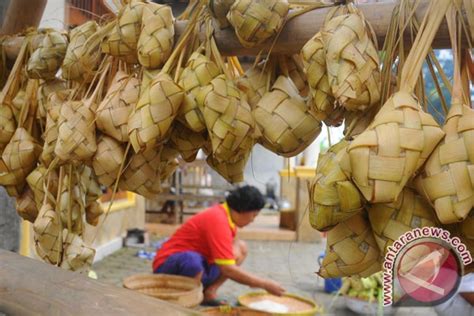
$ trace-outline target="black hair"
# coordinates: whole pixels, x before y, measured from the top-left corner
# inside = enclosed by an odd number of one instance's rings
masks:
[[[259,210],[263,208],[265,204],[265,198],[257,188],[249,185],[245,185],[229,192],[229,193],[226,197],[226,201],[230,209],[234,210],[241,213],[246,212],[252,211]]]

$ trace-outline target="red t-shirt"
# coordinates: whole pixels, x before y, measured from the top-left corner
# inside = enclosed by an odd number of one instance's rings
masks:
[[[225,202],[224,204],[216,205],[207,209],[191,218],[179,228],[163,246],[157,252],[153,264],[153,272],[171,255],[179,252],[190,251],[194,251],[204,256],[210,265],[214,263],[221,265],[235,264],[235,260],[233,252],[233,240],[236,234],[236,228],[230,216],[230,212]]]

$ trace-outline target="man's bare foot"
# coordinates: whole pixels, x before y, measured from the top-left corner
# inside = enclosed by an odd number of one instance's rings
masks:
[[[204,301],[208,301],[215,300],[217,297],[217,293],[216,289],[212,288],[213,287],[209,287],[205,289],[203,295],[204,293]]]

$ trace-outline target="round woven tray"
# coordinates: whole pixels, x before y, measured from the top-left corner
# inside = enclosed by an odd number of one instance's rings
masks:
[[[174,303],[178,304],[184,307],[194,307],[200,304],[203,299],[203,291],[202,284],[196,279],[180,276],[161,274],[139,274],[128,277],[123,280],[123,286],[128,289],[134,290],[147,295]]]
[[[199,311],[201,312],[205,315],[214,316],[271,316],[272,314],[266,312],[254,310],[249,308],[243,307],[222,306],[218,307],[207,308]]]
[[[265,300],[269,300],[287,306],[289,310],[285,313],[270,313],[273,315],[300,316],[310,315],[314,315],[318,313],[319,309],[318,305],[314,302],[308,299],[292,294],[285,294],[279,297],[265,292],[255,292],[253,293],[249,293],[239,296],[238,299],[239,304],[249,308],[252,303]]]

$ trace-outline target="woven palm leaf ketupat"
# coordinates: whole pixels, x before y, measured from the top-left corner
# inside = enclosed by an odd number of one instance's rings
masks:
[[[20,196],[26,183],[26,177],[35,167],[39,156],[41,152],[41,147],[25,128],[18,128],[15,132],[9,143],[6,147],[2,155],[3,164],[0,176],[0,184],[5,186],[6,189],[10,196],[16,197]]]
[[[208,165],[223,177],[227,181],[230,183],[238,183],[244,181],[244,169],[250,155],[250,151],[242,157],[223,162],[221,162],[216,159],[211,155],[208,156],[206,160]]]
[[[455,68],[451,107],[447,115],[445,124],[443,128],[446,134],[444,140],[440,142],[426,163],[416,181],[417,190],[426,197],[434,207],[439,220],[444,224],[454,223],[464,220],[474,206],[474,111],[463,96],[461,72],[459,62],[459,54],[457,42],[456,15],[452,16],[453,8],[447,15],[453,44],[454,66]],[[470,53],[466,52],[465,56],[470,59]]]
[[[47,30],[44,35],[43,39],[39,46],[33,53],[29,59],[27,66],[27,74],[30,79],[41,79],[50,80],[55,78],[56,74],[63,62],[67,50],[68,42],[66,35],[54,30]]]
[[[33,223],[37,217],[38,213],[38,209],[35,202],[33,192],[30,188],[26,188],[22,195],[16,199],[16,208],[18,215],[29,222]]]
[[[142,91],[146,91],[149,86],[153,80],[161,71],[160,69],[154,69],[156,70],[144,68],[141,70],[143,70],[141,82],[140,87],[140,93],[142,93]]]
[[[374,233],[375,239],[381,252],[385,253],[388,247],[402,235],[416,228],[438,226],[436,216],[430,205],[419,195],[412,188],[406,187],[399,196],[397,201],[393,203],[383,203],[373,204],[368,207],[369,220]]]
[[[176,123],[171,134],[170,139],[167,144],[178,151],[183,159],[187,162],[191,162],[195,160],[197,154],[200,148],[208,141],[204,133],[198,133],[194,132],[183,125],[178,123]]]
[[[51,205],[46,202],[41,208],[33,226],[35,247],[38,256],[44,261],[51,264],[58,264],[61,260],[61,255],[62,243],[60,238],[61,226],[60,220],[57,213]]]
[[[304,69],[306,73],[311,97],[312,95],[312,108],[319,120],[323,120],[330,116],[333,111],[335,111],[335,101],[329,83],[326,67],[326,54],[321,32],[319,32],[309,40],[303,47],[301,51],[301,54],[303,58]]]
[[[124,72],[118,71],[113,79],[105,97],[98,107],[96,113],[96,120],[97,128],[104,133],[114,138],[120,142],[126,142],[129,140],[128,133],[128,117],[138,101],[140,88],[140,84],[138,79],[132,76],[128,75]]]
[[[236,79],[236,84],[238,88],[246,94],[248,103],[253,110],[260,100],[267,91],[266,82],[269,74],[269,70],[263,70],[261,66],[257,66],[249,69],[244,73],[244,75]]]
[[[78,233],[82,233],[84,224],[83,223],[83,216],[85,212],[85,196],[86,192],[83,191],[80,182],[80,178],[78,177],[76,167],[69,165],[63,166],[67,171],[62,180],[63,180],[60,186],[60,192],[58,192],[59,198],[57,207],[62,223],[62,227],[67,228],[69,232]]]
[[[99,27],[95,21],[87,21],[87,22],[73,29],[70,33],[70,40],[63,63],[61,67],[62,73],[62,77],[67,80],[71,80],[80,81],[84,80],[89,81],[93,76],[93,72],[97,66],[100,56],[100,50],[89,55],[87,53],[88,48],[85,43],[98,31]]]
[[[327,240],[326,253],[318,273],[322,278],[331,278],[347,276],[355,276],[366,277],[381,270],[381,256],[371,228],[364,214],[360,213],[351,217],[347,220],[337,225],[327,233]]]
[[[325,46],[327,73],[330,87],[335,98],[348,110],[363,110],[379,102],[381,91],[381,83],[379,67],[379,60],[377,50],[372,40],[369,28],[361,12],[352,5],[348,5],[349,13],[334,17],[325,23],[322,33],[322,38]]]
[[[127,167],[124,171],[120,179],[119,186],[120,189],[134,192],[148,198],[153,198],[162,191],[161,186],[161,182],[159,181],[160,167],[160,161],[161,163],[160,154],[161,148],[151,148],[151,149],[138,153],[132,155],[126,165]]]
[[[427,54],[435,34],[450,3],[449,1],[441,1],[439,5],[432,2],[413,46],[402,70],[400,91],[391,96],[385,103],[372,122],[364,132],[354,138],[348,149],[352,172],[352,179],[367,200],[372,203],[395,202],[407,182],[413,177],[415,173],[425,162],[438,143],[443,138],[444,133],[431,115],[424,112],[412,92],[415,86],[423,61]]]
[[[34,200],[38,209],[40,209],[43,204],[45,196],[45,185],[49,179],[49,187],[47,191],[51,198],[55,199],[57,194],[59,179],[56,170],[53,169],[48,172],[48,169],[41,165],[39,165],[25,178],[34,195]]]
[[[66,81],[59,79],[55,79],[53,80],[45,81],[40,84],[37,95],[38,99],[38,106],[37,117],[41,119],[45,124],[48,110],[48,99],[51,94],[57,91],[62,91],[66,89]]]
[[[217,21],[220,28],[223,29],[229,27],[230,25],[229,21],[227,19],[227,15],[230,9],[230,8],[235,1],[236,0],[212,0],[210,1],[209,2],[209,6],[211,13],[213,16]]]
[[[88,271],[88,270],[92,264],[95,254],[95,250],[87,246],[79,235],[69,232],[65,228],[63,231],[63,244],[64,248],[62,260],[60,267],[66,270],[75,271]]]
[[[89,225],[96,226],[97,226],[98,222],[99,222],[99,218],[104,212],[104,211],[101,206],[98,202],[94,201],[86,208],[86,221]]]
[[[193,52],[179,78],[178,83],[183,88],[186,93],[184,100],[177,118],[181,122],[187,127],[196,132],[201,132],[205,130],[206,126],[199,106],[203,107],[203,104],[198,104],[195,97],[199,94],[200,88],[204,87],[220,74],[220,71],[217,65],[208,57],[198,52]]]
[[[308,86],[306,73],[304,71],[303,61],[300,55],[296,54],[291,56],[282,56],[285,60],[284,62],[288,72],[288,75],[297,88],[299,93],[302,97],[307,97],[309,92],[309,88]]]
[[[287,0],[236,0],[230,9],[227,15],[227,19],[233,27],[240,42],[244,47],[251,47],[264,42],[268,39],[276,35],[279,30],[282,26],[288,14],[289,6]]]
[[[20,113],[22,108],[25,103],[26,93],[26,91],[23,87],[22,89],[18,91],[18,92],[11,102],[11,107],[15,121],[18,122],[20,118],[19,119]]]
[[[202,89],[197,99],[199,104],[203,104],[202,111],[211,142],[212,146],[213,157],[219,161],[223,162],[235,157],[237,153],[242,151],[246,152],[254,145],[253,138],[255,126],[255,122],[252,116],[250,107],[243,96],[232,80],[226,79],[225,75],[220,75],[211,81],[211,84]]]
[[[105,42],[102,43],[102,51],[107,54],[120,58],[127,63],[134,64],[138,62],[137,51],[137,45],[141,31],[142,13],[146,5],[144,1],[138,0],[132,0],[125,4],[121,9],[117,17],[116,23],[106,38]]]
[[[297,155],[310,145],[319,134],[321,130],[321,124],[307,105],[290,79],[284,76],[279,76],[270,91],[265,94],[252,112],[258,127],[262,134],[262,136],[259,141],[264,147],[281,156],[290,157]]]
[[[82,165],[78,170],[80,177],[78,183],[81,187],[82,192],[85,193],[85,205],[86,207],[98,200],[101,195],[102,195],[102,191],[98,182],[95,174],[93,169],[86,165]]]
[[[97,177],[98,182],[103,185],[108,187],[112,187],[118,175],[120,167],[125,155],[125,151],[122,145],[117,141],[114,138],[104,135],[97,141],[97,150],[92,160],[92,166]]]
[[[348,160],[346,149],[349,143],[344,140],[329,148],[327,152],[319,154],[316,176],[310,183],[308,188],[309,192],[309,220],[313,228],[322,231],[328,230],[339,223],[347,219],[364,210],[364,202],[360,193],[356,187],[350,180],[349,176],[343,171],[340,164],[343,164],[343,160]]]
[[[147,3],[143,9],[142,18],[142,28],[137,45],[138,60],[143,67],[152,68],[159,68],[164,64],[171,54],[174,43],[174,20],[171,8],[166,5],[161,5],[154,3]]]
[[[169,130],[178,112],[184,97],[184,93],[181,87],[176,84],[168,74],[164,73],[160,73],[152,82],[148,88],[141,93],[139,100],[128,121],[128,132],[131,144],[136,153],[143,150],[151,149],[158,144],[163,143],[166,139]]]

